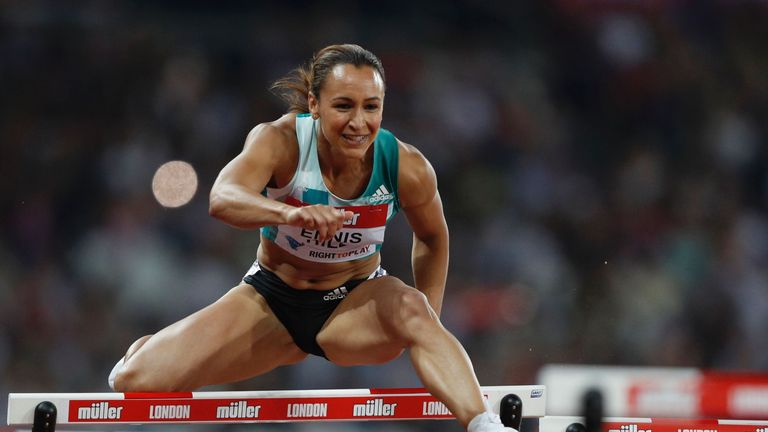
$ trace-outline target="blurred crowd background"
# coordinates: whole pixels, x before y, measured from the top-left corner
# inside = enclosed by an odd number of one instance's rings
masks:
[[[466,346],[483,385],[535,384],[537,370],[546,363],[688,366],[729,370],[766,371],[768,362],[768,2],[754,0],[609,0],[365,2],[342,1],[224,2],[174,1],[160,2],[102,1],[68,2],[31,0],[0,2],[0,417],[4,418],[7,393],[105,391],[108,372],[130,343],[212,302],[239,281],[255,257],[258,233],[235,230],[207,216],[208,191],[219,170],[238,153],[251,127],[278,117],[286,108],[269,90],[270,84],[329,43],[357,42],[382,58],[388,79],[384,126],[421,150],[435,166],[451,234],[451,267],[442,321]],[[406,356],[384,367],[338,368],[316,358],[223,390],[419,386]],[[164,162],[178,159],[192,163],[199,177],[200,188],[190,204],[173,210],[159,205],[150,191],[153,173]],[[402,215],[388,231],[382,263],[392,273],[410,282],[410,233]],[[382,430],[421,430],[426,426],[402,423]],[[304,429],[355,430],[353,426],[311,426]]]

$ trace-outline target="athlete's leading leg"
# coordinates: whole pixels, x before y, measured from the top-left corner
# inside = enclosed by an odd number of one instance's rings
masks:
[[[124,365],[115,373],[114,388],[118,391],[188,391],[207,385],[237,381],[264,373],[278,366],[297,362],[307,356],[293,342],[291,337],[269,308],[261,295],[251,285],[243,284],[232,289],[216,302],[149,337],[139,339],[127,352]]]
[[[397,357],[405,348],[410,348],[410,356],[416,372],[423,384],[434,396],[445,404],[462,424],[466,427],[473,418],[486,411],[483,397],[470,360],[460,343],[442,325],[423,294],[393,277],[384,277],[363,282],[344,299],[317,337],[318,342],[332,362],[342,365],[352,365],[382,363]]]

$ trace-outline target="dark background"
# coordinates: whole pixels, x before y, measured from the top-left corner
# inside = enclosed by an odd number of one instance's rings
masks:
[[[384,62],[388,87],[383,126],[424,152],[436,169],[451,234],[451,266],[442,321],[465,344],[483,385],[534,384],[540,366],[550,363],[679,366],[760,372],[768,369],[768,4],[764,1],[649,1],[611,0],[362,2],[38,1],[0,2],[0,395],[0,417],[4,417],[7,392],[107,391],[106,375],[130,343],[212,302],[238,281],[254,259],[259,235],[231,228],[207,216],[207,196],[217,172],[240,151],[245,136],[254,125],[277,118],[286,108],[267,88],[326,44],[352,42],[374,51]],[[344,369],[316,359],[223,389],[398,387],[419,385],[406,356],[386,366]],[[185,159],[196,168],[201,184],[191,204],[175,209],[161,207],[150,192],[153,173],[164,161]],[[392,273],[410,282],[410,232],[402,215],[388,231],[382,263]],[[406,423],[364,427],[382,430],[421,430],[428,426]],[[312,430],[356,430],[357,424],[300,426]]]

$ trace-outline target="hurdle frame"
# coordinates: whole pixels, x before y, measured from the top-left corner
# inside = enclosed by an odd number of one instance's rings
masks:
[[[230,392],[132,393],[9,393],[7,422],[9,426],[32,426],[34,432],[52,432],[57,425],[221,424],[234,423],[269,423],[327,421],[428,420],[455,419],[443,404],[422,388],[404,389],[287,390],[278,391]],[[546,395],[544,386],[531,385],[527,386],[482,386],[481,390],[491,410],[499,414],[506,425],[519,430],[523,417],[541,417],[545,415]]]

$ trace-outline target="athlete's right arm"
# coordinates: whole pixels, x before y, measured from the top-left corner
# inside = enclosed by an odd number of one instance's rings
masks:
[[[234,227],[245,229],[253,229],[272,224],[283,224],[287,222],[287,214],[292,207],[280,202],[266,198],[261,193],[281,164],[281,157],[285,158],[285,152],[279,152],[277,147],[289,145],[278,127],[268,124],[261,124],[252,129],[246,138],[243,150],[222,169],[215,181],[210,193],[209,214],[214,217]]]
[[[210,195],[209,211],[210,215],[234,227],[245,229],[254,229],[269,225],[287,224],[318,230],[321,239],[332,236],[343,224],[344,214],[328,206],[317,206],[295,207],[263,196],[261,192],[271,179],[277,175],[288,178],[294,174],[296,157],[290,157],[295,145],[280,127],[272,124],[260,124],[249,133],[242,151],[222,169],[213,185]]]

